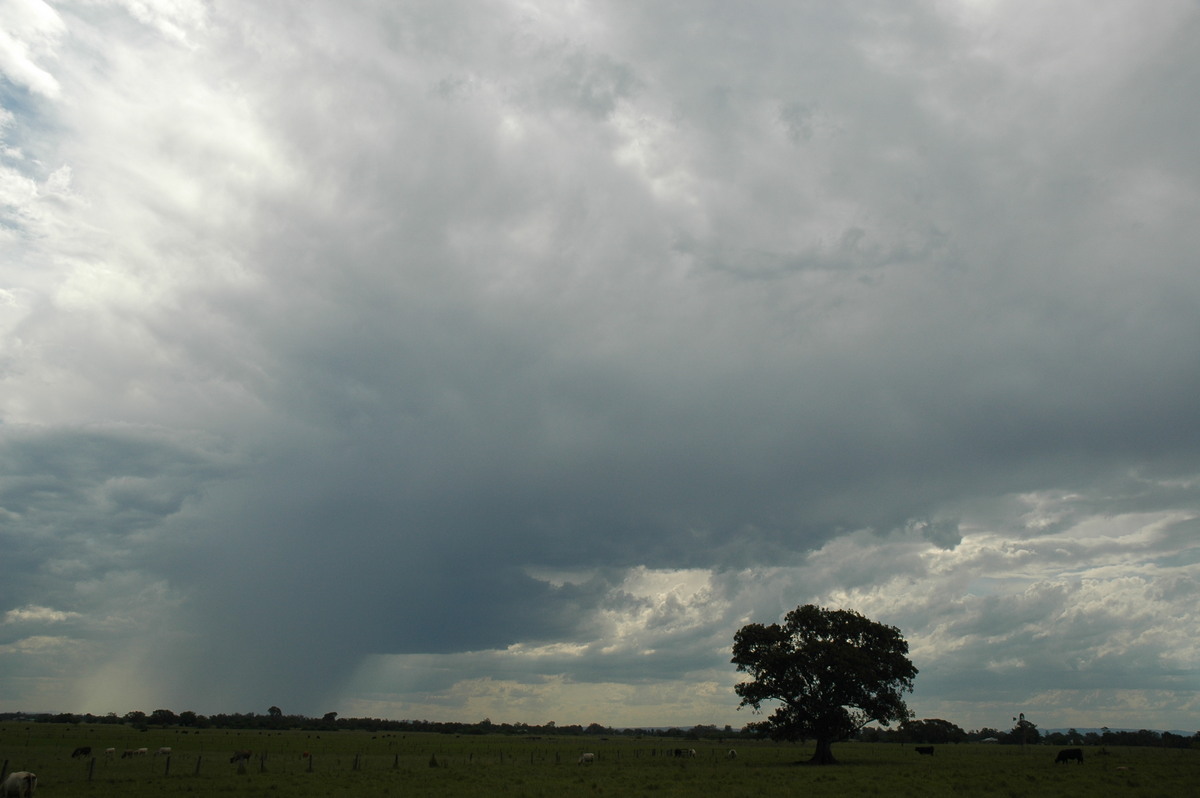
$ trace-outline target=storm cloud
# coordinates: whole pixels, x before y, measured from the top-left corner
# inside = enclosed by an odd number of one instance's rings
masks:
[[[920,669],[912,709],[970,727],[999,726],[1020,710],[1040,725],[1187,728],[1197,712],[1200,479],[1200,167],[1199,14],[1192,3],[1068,3],[1034,9],[982,2],[850,3],[266,3],[7,0],[0,64],[0,709],[265,711],[623,725],[748,722],[736,709],[729,649],[735,629],[807,602],[849,607],[903,629]]]

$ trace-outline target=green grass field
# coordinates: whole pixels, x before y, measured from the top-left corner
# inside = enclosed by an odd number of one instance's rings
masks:
[[[274,732],[170,729],[140,732],[124,726],[0,723],[0,764],[7,760],[9,770],[31,770],[39,776],[38,796],[289,796],[591,796],[832,796],[855,795],[906,796],[1156,796],[1178,798],[1200,795],[1200,751],[1112,747],[1107,756],[1086,748],[1084,765],[1054,765],[1057,748],[983,745],[938,746],[934,757],[918,756],[910,745],[843,743],[833,749],[841,764],[828,767],[807,766],[810,746],[739,741],[727,744],[630,738],[469,736],[351,732]],[[161,746],[171,746],[172,755],[106,759],[103,749],[149,748],[152,752]],[[249,748],[255,755],[243,772],[228,762],[232,751]],[[664,755],[672,747],[696,748],[696,759],[677,759]],[[70,759],[73,748],[91,745],[93,758]],[[577,764],[583,751],[597,754],[594,764]],[[738,749],[735,761],[725,758],[729,746]]]

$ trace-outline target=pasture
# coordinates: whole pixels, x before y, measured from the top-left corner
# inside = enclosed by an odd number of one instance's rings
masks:
[[[126,726],[0,723],[0,763],[39,774],[38,796],[288,796],[530,796],[741,796],[759,798],[799,794],[821,796],[868,795],[932,798],[939,796],[1150,796],[1165,798],[1193,795],[1200,780],[1200,750],[1111,747],[1105,757],[1086,747],[1084,764],[1054,765],[1057,748],[984,745],[937,746],[933,756],[919,756],[911,745],[842,743],[833,748],[842,764],[822,768],[802,764],[811,754],[811,745],[740,741],[723,743],[652,738],[540,737],[335,732],[154,729],[142,733]],[[228,761],[236,749],[254,753],[243,769]],[[697,757],[682,759],[668,756],[674,747],[695,748]],[[146,747],[151,754],[121,759],[121,751]],[[72,759],[70,754],[79,746],[91,746],[91,756]],[[593,764],[577,764],[583,752],[596,754]],[[163,746],[172,748],[170,758],[152,753]],[[730,746],[737,749],[737,759],[725,757]],[[108,747],[118,750],[115,759],[104,756]]]

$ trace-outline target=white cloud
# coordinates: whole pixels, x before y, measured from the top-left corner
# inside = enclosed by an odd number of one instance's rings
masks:
[[[80,617],[79,613],[71,612],[65,612],[46,607],[29,605],[5,612],[3,623],[10,624],[26,622],[45,623],[59,622]]]
[[[109,0],[114,4],[123,8],[132,16],[139,21],[154,28],[167,37],[183,42],[187,40],[189,31],[203,30],[206,25],[208,16],[205,4],[199,0]]]
[[[15,84],[37,94],[52,98],[59,97],[60,86],[53,74],[40,64],[54,59],[59,41],[65,29],[62,19],[57,12],[42,0],[6,0],[1,7],[6,24],[0,31],[0,74]]]

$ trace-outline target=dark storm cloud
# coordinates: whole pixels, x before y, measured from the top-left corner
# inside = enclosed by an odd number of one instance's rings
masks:
[[[1190,652],[1159,639],[1100,653],[1095,639],[1127,622],[1097,608],[1105,591],[1140,608],[1159,630],[1194,571],[1200,357],[1196,249],[1195,111],[1175,91],[1198,67],[1186,44],[1197,15],[1170,8],[1125,21],[1129,35],[1113,43],[1095,18],[1127,11],[1045,10],[1042,28],[979,5],[588,4],[565,7],[429,4],[359,8],[179,4],[91,7],[23,18],[28,58],[0,67],[30,94],[4,108],[6,200],[22,233],[0,239],[16,268],[3,290],[5,399],[1,534],[21,559],[23,578],[2,588],[14,657],[33,657],[34,624],[69,628],[57,611],[105,618],[104,633],[129,642],[80,693],[135,701],[119,674],[141,672],[155,702],[218,712],[266,701],[307,713],[367,692],[382,713],[420,705],[432,683],[465,713],[505,690],[483,675],[523,684],[519,706],[537,712],[570,704],[568,685],[637,685],[639,705],[672,711],[655,687],[688,672],[711,688],[688,712],[729,698],[728,642],[737,624],[770,617],[804,600],[859,603],[908,628],[949,697],[959,673],[989,667],[1016,686],[1023,672],[1050,686],[1083,668],[1097,684],[1123,671],[1166,684],[1154,656],[1195,671]],[[128,633],[132,620],[167,636],[170,646]],[[20,149],[32,126],[48,134],[36,154]],[[1079,613],[1096,633],[1061,634]],[[931,585],[956,597],[943,614]]]
[[[46,429],[5,427],[0,432],[0,506],[5,522],[1,533],[11,570],[3,588],[13,604],[28,582],[38,579],[36,566],[64,558],[84,568],[101,570],[117,550],[128,555],[133,540],[157,533],[161,526],[183,510],[185,503],[201,496],[205,483],[228,471],[228,463],[221,454],[163,430],[115,427]],[[86,565],[86,553],[99,560]]]

